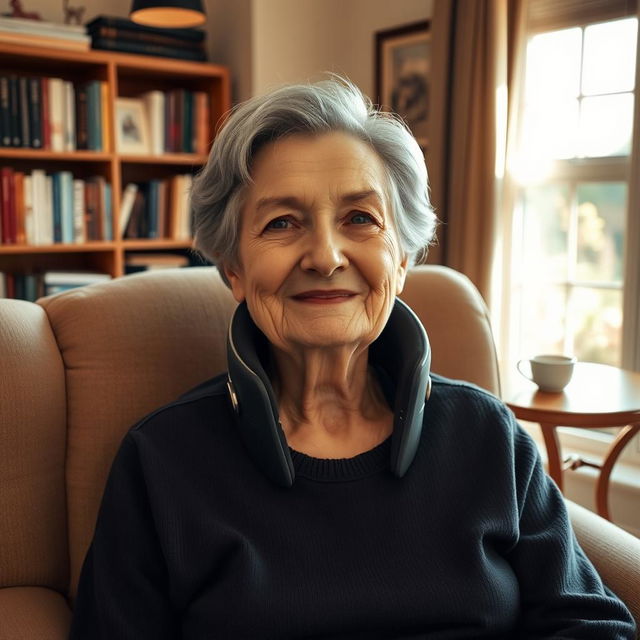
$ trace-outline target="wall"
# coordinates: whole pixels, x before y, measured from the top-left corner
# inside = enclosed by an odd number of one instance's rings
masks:
[[[100,15],[106,15],[123,17],[127,17],[131,6],[131,0],[109,0],[108,4],[103,0],[70,0],[69,4],[71,7],[84,6],[83,24]],[[50,0],[22,0],[23,11],[39,13],[43,20],[59,23],[64,23],[63,0],[56,0],[53,2]],[[1,5],[2,6],[1,13],[10,13],[11,9],[9,5],[9,0],[2,0]]]
[[[332,71],[348,75],[365,93],[372,94],[374,86],[374,34],[377,30],[390,28],[428,18],[432,13],[433,0],[321,0],[253,0],[253,69],[252,88],[254,93],[261,93],[273,86],[284,82],[299,81],[320,77],[324,71]]]

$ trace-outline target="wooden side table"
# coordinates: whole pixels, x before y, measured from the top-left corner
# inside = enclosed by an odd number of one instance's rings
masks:
[[[535,384],[524,379],[518,380],[514,377],[504,399],[518,419],[539,423],[547,450],[549,473],[562,492],[563,488],[563,462],[557,431],[558,426],[566,426],[591,429],[610,427],[623,427],[609,447],[601,465],[591,465],[600,469],[596,487],[596,505],[598,514],[610,520],[610,513],[608,500],[610,477],[615,463],[627,444],[640,430],[640,374],[606,365],[578,362],[575,368],[572,380],[562,393],[540,392]],[[586,463],[573,460],[565,468],[576,468]]]

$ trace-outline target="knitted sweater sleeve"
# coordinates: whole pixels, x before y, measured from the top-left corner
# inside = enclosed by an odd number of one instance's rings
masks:
[[[563,498],[555,483],[544,472],[536,445],[509,413],[508,419],[513,423],[513,436],[515,487],[519,521],[519,538],[508,558],[519,580],[523,612],[520,637],[530,639],[546,638],[563,639],[623,640],[635,638],[635,624],[624,604],[604,586],[597,572],[580,547],[573,532]]]
[[[171,608],[166,566],[155,530],[136,443],[129,434],[124,440],[114,461],[104,493],[93,541],[86,556],[80,579],[69,640],[147,640],[168,640],[180,637],[179,623]]]

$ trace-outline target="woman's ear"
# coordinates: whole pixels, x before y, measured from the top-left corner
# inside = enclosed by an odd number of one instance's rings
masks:
[[[239,303],[243,302],[245,299],[244,279],[241,268],[237,266],[233,266],[224,262],[221,266],[224,274],[230,284],[232,293],[235,300]]]
[[[397,296],[403,291],[407,273],[408,265],[408,256],[405,254],[402,259],[397,268],[396,293]]]

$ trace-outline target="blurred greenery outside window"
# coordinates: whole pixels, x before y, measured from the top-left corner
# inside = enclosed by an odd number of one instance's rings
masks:
[[[512,348],[518,358],[540,353],[565,353],[575,355],[581,360],[621,366],[625,239],[627,223],[629,166],[633,123],[637,29],[637,18],[623,18],[534,33],[528,37],[524,79],[525,86],[517,160],[511,171],[520,186],[513,219],[510,330]]]

